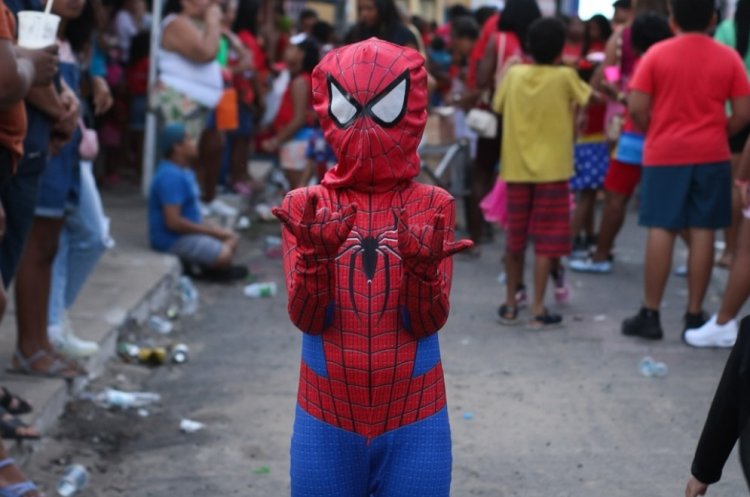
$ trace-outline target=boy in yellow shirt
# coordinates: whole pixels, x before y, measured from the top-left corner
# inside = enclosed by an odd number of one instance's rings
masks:
[[[565,26],[558,19],[544,18],[533,23],[528,32],[528,48],[535,63],[512,66],[506,73],[495,95],[493,109],[502,116],[501,178],[507,182],[507,202],[508,222],[506,256],[507,290],[505,303],[499,308],[500,320],[504,325],[518,324],[518,306],[516,300],[516,289],[522,281],[524,255],[529,237],[533,238],[535,251],[534,278],[534,294],[531,309],[533,318],[529,325],[530,329],[542,329],[562,324],[562,317],[551,313],[543,306],[546,287],[553,259],[569,255],[571,249],[569,180],[573,174],[575,105],[587,105],[593,90],[580,79],[573,69],[558,65],[566,38]]]

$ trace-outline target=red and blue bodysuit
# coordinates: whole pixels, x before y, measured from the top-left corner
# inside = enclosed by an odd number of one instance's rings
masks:
[[[421,169],[417,150],[426,124],[427,77],[422,56],[416,51],[373,39],[330,52],[313,72],[314,105],[327,139],[338,157],[337,166],[327,173],[320,186],[292,191],[275,213],[282,223],[290,318],[304,334],[297,411],[291,453],[292,497],[448,497],[451,477],[451,444],[444,383],[437,334],[448,318],[453,254],[470,246],[471,241],[453,242],[454,201],[446,191],[414,181]]]

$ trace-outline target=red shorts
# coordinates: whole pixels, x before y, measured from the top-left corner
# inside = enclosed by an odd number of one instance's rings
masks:
[[[569,255],[571,250],[571,222],[569,181],[549,183],[507,183],[507,214],[508,218],[507,241],[507,251],[514,254],[523,253],[527,246],[529,237],[533,238],[536,255],[552,257],[561,257]]]
[[[613,158],[611,160],[609,169],[605,178],[604,185],[605,190],[624,195],[628,197],[632,196],[641,179],[642,171],[642,167],[638,165],[632,165],[623,163]]]

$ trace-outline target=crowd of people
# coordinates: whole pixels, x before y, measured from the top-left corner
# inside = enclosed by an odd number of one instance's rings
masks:
[[[147,0],[58,0],[51,9],[62,20],[55,45],[31,49],[16,44],[18,11],[43,11],[41,0],[3,0],[0,11],[0,199],[4,215],[0,256],[3,289],[15,281],[18,339],[11,370],[27,375],[72,379],[87,374],[81,361],[97,353],[98,344],[78,339],[67,315],[101,255],[113,244],[97,186],[140,181],[147,111],[157,115],[159,164],[149,189],[149,240],[153,249],[178,255],[190,275],[222,280],[245,279],[248,270],[233,263],[239,239],[234,229],[205,220],[210,214],[232,217],[234,208],[217,198],[224,191],[250,199],[265,188],[247,174],[250,158],[273,158],[281,172],[282,189],[288,191],[320,181],[337,162],[314,114],[312,70],[331,49],[374,37],[422,52],[429,74],[430,104],[439,120],[442,140],[468,142],[466,227],[475,245],[465,257],[476,258],[499,222],[505,232],[506,295],[498,314],[503,325],[518,325],[528,300],[531,317],[527,327],[538,330],[560,325],[564,319],[544,305],[549,280],[559,303],[570,299],[565,270],[608,276],[615,269],[615,243],[630,201],[640,187],[640,224],[648,229],[642,309],[622,325],[622,334],[649,339],[664,338],[659,312],[677,237],[688,246],[688,302],[682,339],[693,347],[734,347],[738,335],[737,315],[750,294],[750,88],[750,0],[739,0],[734,16],[720,23],[711,0],[673,0],[671,12],[667,0],[616,0],[613,18],[543,17],[536,0],[506,0],[503,9],[451,7],[442,26],[413,15],[393,0],[358,0],[356,24],[344,33],[307,8],[291,17],[276,0],[167,0],[161,19],[157,53],[151,53],[152,20]],[[40,434],[17,418],[32,408],[21,398],[0,389],[0,435],[13,439],[37,439]],[[706,315],[703,304],[714,265],[731,271],[722,303],[715,316]],[[0,449],[0,490],[25,480]],[[529,298],[523,277],[528,241],[534,240],[533,293]],[[700,466],[694,496],[719,477]],[[714,257],[716,230],[724,230],[724,252]],[[37,496],[31,484],[23,483],[13,495]],[[149,87],[150,64],[156,64],[158,80]],[[729,362],[743,363],[739,344]],[[0,315],[5,309],[5,292],[0,295]],[[604,200],[598,224],[596,204]]]

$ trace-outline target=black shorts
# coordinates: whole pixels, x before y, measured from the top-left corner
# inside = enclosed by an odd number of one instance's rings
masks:
[[[732,154],[741,154],[750,135],[750,124],[741,131],[733,136],[729,138],[730,149]]]

